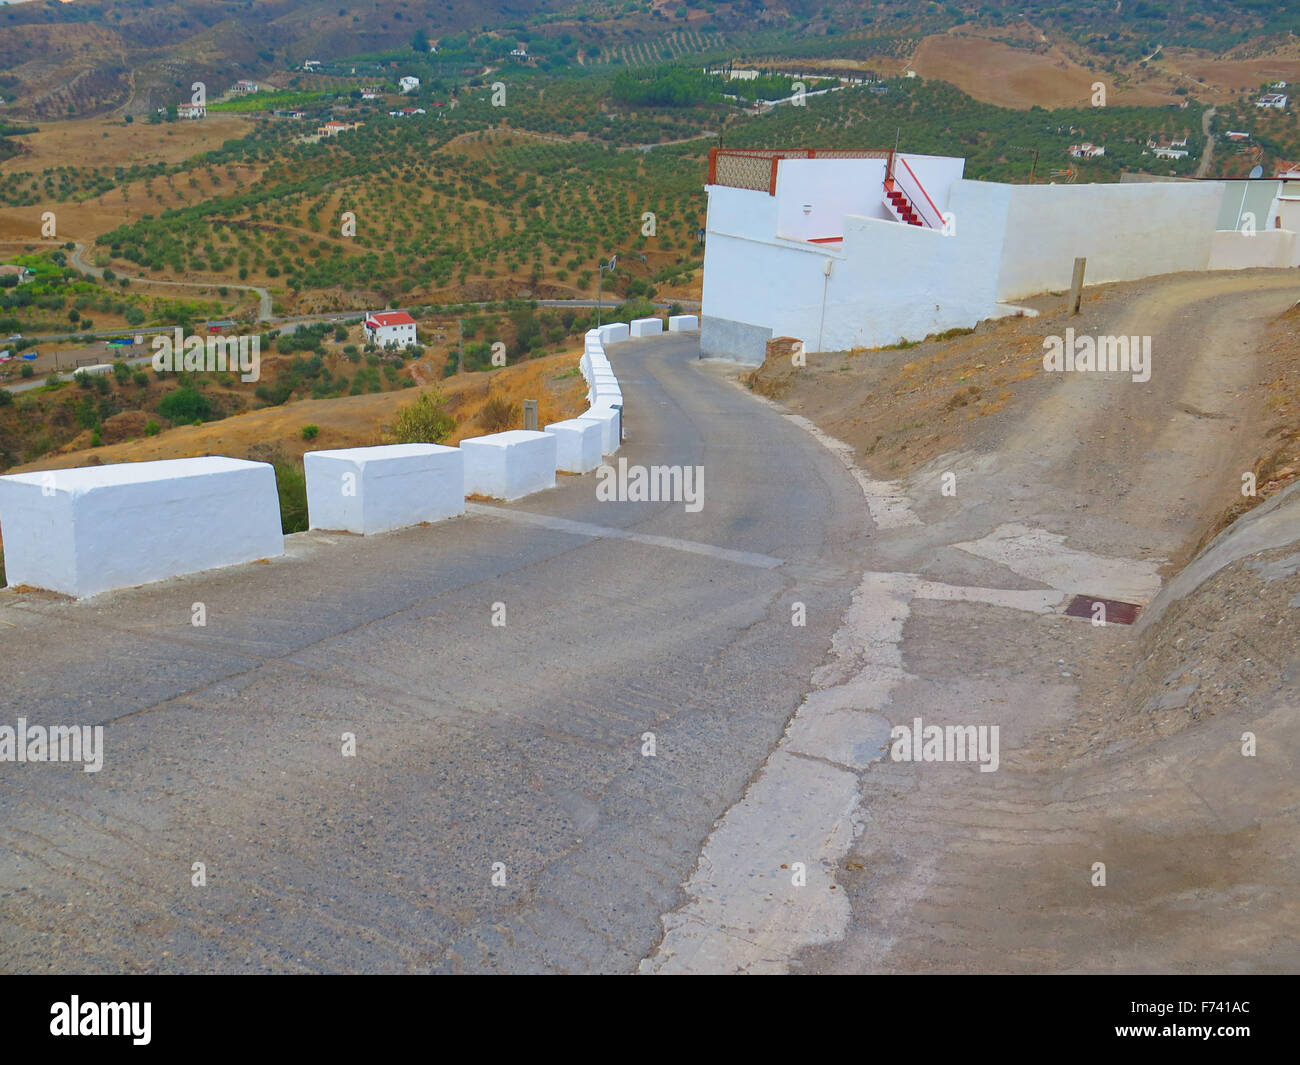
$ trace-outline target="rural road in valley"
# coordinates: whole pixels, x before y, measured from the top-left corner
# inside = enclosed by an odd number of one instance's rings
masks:
[[[511,504],[473,504],[466,518],[370,538],[314,532],[289,537],[286,557],[75,602],[0,591],[0,658],[7,664],[0,722],[106,725],[104,769],[5,763],[0,769],[0,969],[13,972],[370,971],[631,972],[654,950],[716,820],[737,803],[803,697],[848,606],[869,521],[861,493],[840,461],[799,427],[738,389],[718,366],[698,362],[694,333],[613,346],[610,355],[627,399],[627,462],[704,467],[704,508],[693,514],[681,503],[596,501],[596,476],[561,477],[558,488]],[[342,756],[343,733],[356,735],[356,757]],[[206,886],[191,886],[195,862],[205,863]],[[192,626],[193,603],[205,604],[206,626]]]

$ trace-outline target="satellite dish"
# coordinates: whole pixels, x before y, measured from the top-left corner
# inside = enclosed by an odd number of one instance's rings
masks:
[[[1261,177],[1263,173],[1263,169],[1262,165],[1255,165],[1249,173],[1249,179],[1257,179]]]

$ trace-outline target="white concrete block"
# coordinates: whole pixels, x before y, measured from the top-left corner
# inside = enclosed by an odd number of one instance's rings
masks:
[[[695,315],[675,315],[668,318],[668,330],[671,332],[691,331],[699,329],[699,318]]]
[[[0,533],[3,537],[8,584],[30,585],[81,598],[105,591],[284,554],[284,546],[274,469],[268,464],[222,457],[201,457],[67,469],[0,477]]]
[[[509,501],[555,486],[558,454],[556,435],[543,432],[513,430],[462,440],[460,445],[465,461],[465,491],[467,495],[480,495]]]
[[[642,338],[658,335],[663,332],[663,321],[658,318],[642,318],[633,320],[630,324],[631,339]]]
[[[611,323],[600,328],[602,346],[629,340],[630,336],[630,326],[626,323]]]
[[[310,523],[313,529],[341,530],[361,534],[380,533],[420,523],[438,521],[464,513],[464,454],[457,448],[425,443],[313,451],[304,456]]]
[[[593,406],[586,411],[576,420],[583,421],[592,421],[598,423],[601,428],[601,452],[603,456],[615,453],[618,449],[621,442],[619,438],[620,422],[620,412],[607,406]]]
[[[557,470],[581,474],[595,469],[601,464],[604,433],[601,423],[595,420],[584,418],[576,418],[548,424],[544,431],[557,437]]]

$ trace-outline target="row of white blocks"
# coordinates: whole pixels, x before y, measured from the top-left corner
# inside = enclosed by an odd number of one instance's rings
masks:
[[[284,554],[277,486],[272,465],[218,456],[105,465],[0,477],[0,523],[8,585],[36,587],[78,597]],[[604,345],[663,331],[658,318],[593,328],[586,336],[580,367],[588,386],[588,408],[581,416],[547,425],[544,432],[516,430],[463,440],[458,448],[422,443],[307,452],[304,459],[311,528],[371,534],[463,515],[467,494],[511,501],[556,485],[556,472],[589,473],[620,448],[623,397]],[[699,327],[695,316],[673,316],[670,332]]]

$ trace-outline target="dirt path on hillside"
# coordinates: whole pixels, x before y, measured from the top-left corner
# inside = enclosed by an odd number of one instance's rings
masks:
[[[792,968],[841,972],[1293,971],[1300,966],[1300,849],[1293,827],[1300,800],[1300,725],[1292,711],[1300,692],[1300,642],[1291,610],[1300,605],[1300,556],[1275,562],[1264,579],[1243,571],[1226,572],[1165,624],[1139,636],[1130,626],[1064,616],[1074,594],[1146,604],[1193,552],[1265,452],[1269,418],[1295,398],[1263,385],[1282,363],[1300,363],[1296,332],[1278,324],[1300,294],[1293,271],[1177,275],[1089,290],[1082,315],[1066,319],[1057,296],[1039,300],[1043,317],[986,324],[969,337],[902,350],[809,358],[807,371],[765,366],[755,383],[851,446],[845,457],[861,466],[874,528],[864,535],[864,578],[835,650],[863,672],[810,696],[800,711],[857,690],[845,728],[873,746],[898,725],[998,726],[1001,762],[989,773],[970,763],[882,760],[859,766],[859,803],[847,816],[860,831],[846,852],[823,859],[825,882],[807,887],[851,902],[849,922],[791,961]],[[1151,336],[1153,373],[1145,384],[1124,373],[1044,373],[1042,339],[1068,328],[1079,334]],[[1258,758],[1241,753],[1245,733],[1268,738]],[[752,939],[774,957],[760,929]]]

